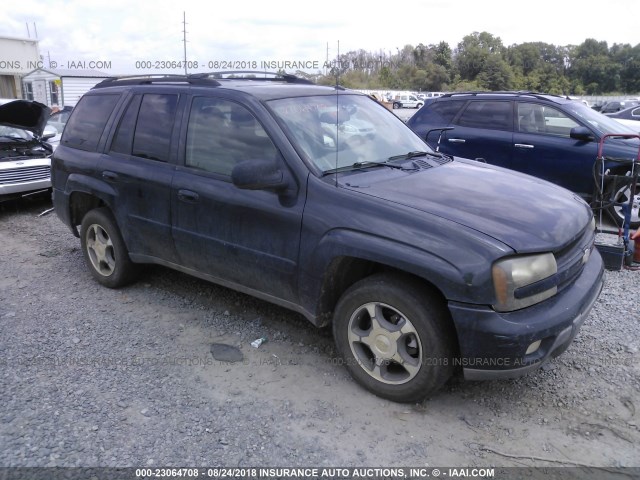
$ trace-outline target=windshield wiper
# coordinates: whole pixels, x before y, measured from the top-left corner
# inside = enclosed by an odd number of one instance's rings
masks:
[[[389,161],[400,159],[409,159],[422,156],[431,156],[441,158],[442,154],[437,152],[417,151],[412,151],[405,154],[396,155],[388,158]]]
[[[429,152],[421,151],[411,151],[409,152],[404,154],[396,155],[389,157],[388,160],[391,161],[399,159],[408,159],[420,156],[425,156]]]
[[[380,166],[384,166],[396,169],[407,171],[414,171],[418,169],[411,167],[407,168],[402,165],[398,165],[391,163],[388,161],[379,162],[371,161],[365,161],[363,162],[356,162],[350,165],[340,167],[324,171],[323,176],[334,173],[353,170],[372,167]]]
[[[8,138],[8,139],[20,142],[28,142],[29,140],[19,137],[8,135],[0,135],[0,138]]]

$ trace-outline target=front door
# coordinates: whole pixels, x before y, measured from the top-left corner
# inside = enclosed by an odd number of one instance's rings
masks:
[[[244,106],[230,99],[211,96],[197,96],[192,99],[184,136],[184,163],[177,170],[173,179],[172,198],[175,214],[173,226],[173,237],[183,265],[222,280],[288,300],[296,299],[296,275],[303,204],[303,198],[284,198],[275,191],[238,189],[231,181],[231,173],[236,163],[247,160],[272,160],[285,170],[286,165],[279,151],[256,116]]]

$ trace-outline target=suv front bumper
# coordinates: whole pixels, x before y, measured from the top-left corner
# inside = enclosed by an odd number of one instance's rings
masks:
[[[518,377],[538,368],[548,360],[559,355],[566,350],[578,332],[602,290],[604,271],[602,258],[595,248],[581,274],[572,285],[564,289],[553,297],[538,304],[515,312],[499,313],[490,308],[450,302],[449,307],[456,327],[460,349],[460,356],[454,361],[462,368],[466,379],[473,380],[501,379]],[[534,351],[526,355],[527,348],[539,340],[541,345]]]

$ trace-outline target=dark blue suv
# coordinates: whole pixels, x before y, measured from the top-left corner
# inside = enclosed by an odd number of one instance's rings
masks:
[[[380,397],[412,403],[434,392],[457,370],[472,379],[513,377],[531,371],[569,347],[602,289],[603,262],[594,246],[595,224],[590,207],[573,193],[526,175],[469,160],[451,158],[433,151],[399,119],[371,98],[342,88],[317,86],[296,77],[256,75],[252,78],[220,78],[221,73],[105,80],[81,98],[70,117],[52,161],[55,212],[79,239],[88,269],[98,282],[114,289],[135,280],[138,264],[152,263],[178,270],[295,310],[317,326],[332,326],[339,359],[359,383]]]
[[[602,185],[596,190],[594,166],[601,137],[608,133],[637,133],[625,126],[589,108],[580,102],[562,97],[528,92],[463,92],[447,94],[429,101],[406,123],[432,146],[437,145],[442,127],[452,128],[442,132],[438,150],[447,154],[481,161],[515,170],[547,180],[575,192],[588,201],[594,200],[596,191],[602,191]],[[627,175],[632,158],[638,158],[639,140],[614,138],[605,141],[604,156],[615,160],[605,162],[605,171],[620,176]],[[629,203],[629,184],[618,179],[604,186],[603,205],[609,205],[608,212],[617,223],[621,224],[623,217],[622,203]],[[631,226],[640,226],[640,192],[632,203]]]

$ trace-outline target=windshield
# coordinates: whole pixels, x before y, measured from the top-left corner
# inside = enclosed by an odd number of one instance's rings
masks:
[[[576,101],[565,105],[565,109],[581,120],[584,124],[588,125],[595,130],[601,136],[607,133],[615,133],[634,134],[638,133],[631,128],[622,124],[614,119],[595,111],[581,103]]]
[[[21,141],[25,141],[30,140],[34,137],[30,132],[18,128],[0,125],[0,142],[5,142],[14,140]]]
[[[418,151],[433,152],[426,144],[395,116],[365,96],[348,95],[302,97],[289,98],[270,101],[269,104],[277,117],[289,132],[297,150],[324,172],[349,166],[372,162],[379,163],[388,162],[391,157],[406,158],[408,153]]]

